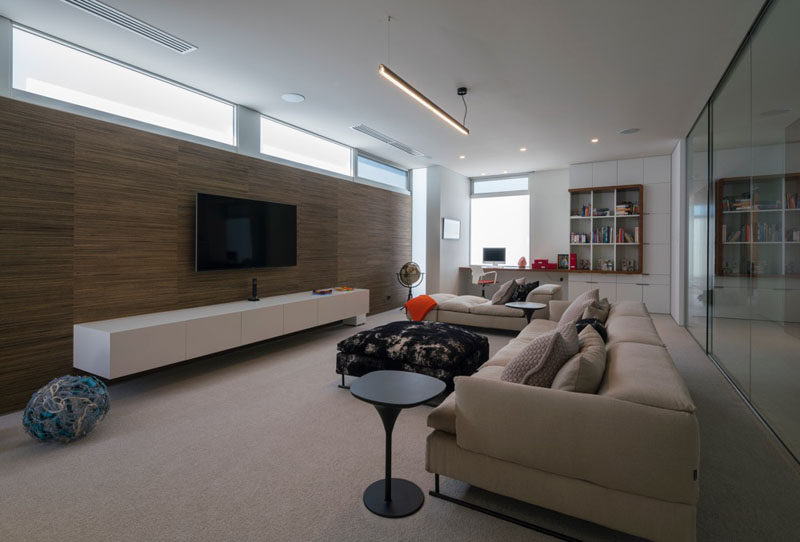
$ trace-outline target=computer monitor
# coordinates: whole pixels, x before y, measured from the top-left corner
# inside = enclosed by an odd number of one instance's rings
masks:
[[[505,246],[501,248],[483,248],[483,263],[488,264],[505,264],[506,260],[506,251]]]

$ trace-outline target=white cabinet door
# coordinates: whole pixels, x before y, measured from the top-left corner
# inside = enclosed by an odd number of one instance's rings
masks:
[[[649,312],[663,314],[669,313],[670,309],[670,288],[668,284],[646,284],[643,288],[642,298]]]
[[[568,284],[568,288],[569,300],[574,300],[578,296],[583,293],[589,290],[588,274],[586,275],[579,275],[585,277],[583,280],[579,279],[573,279],[574,274],[570,276]]]
[[[177,322],[168,324],[158,325],[111,333],[108,366],[108,375],[96,373],[111,379],[116,378],[166,365],[187,359],[186,344],[187,330],[185,322]]]
[[[300,301],[284,305],[284,333],[286,334],[310,328],[318,325],[318,299]]]
[[[671,206],[671,183],[659,183],[647,185],[643,188],[644,204],[644,208],[645,212],[654,214],[665,213],[669,213]]]
[[[617,293],[616,274],[607,274],[593,273],[589,287],[589,289],[599,289],[599,299],[607,298],[612,303],[616,301],[617,297]]]
[[[617,161],[606,161],[604,162],[596,162],[592,164],[592,187],[612,186],[617,184]]]
[[[670,242],[670,213],[650,214],[645,207],[646,214],[644,217],[644,237],[643,239],[644,243],[657,244],[665,244]]]
[[[233,348],[241,345],[241,312],[232,313],[189,320],[186,324],[186,357],[189,359]]]
[[[643,159],[639,158],[638,159],[622,160],[618,161],[618,173],[617,184],[620,185],[643,184],[644,171],[643,168]]]
[[[284,317],[282,304],[259,309],[242,311],[242,343],[247,344],[279,336],[283,334]]]
[[[585,163],[583,164],[575,164],[570,166],[570,188],[590,188],[592,185],[592,163]]]
[[[643,272],[649,274],[668,275],[670,272],[670,257],[671,245],[667,244],[646,244],[643,248]]]
[[[320,325],[351,317],[368,312],[368,292],[352,292],[350,293],[343,293],[320,298],[318,302],[318,322]]]
[[[671,181],[671,156],[668,155],[644,158],[644,184],[667,183]]]
[[[641,302],[643,297],[643,287],[641,283],[617,283],[617,302],[626,301]]]

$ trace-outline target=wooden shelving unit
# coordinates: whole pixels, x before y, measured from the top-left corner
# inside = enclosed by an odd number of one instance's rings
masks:
[[[715,184],[715,274],[719,276],[740,277],[763,277],[797,276],[800,272],[800,241],[794,241],[795,232],[800,232],[800,210],[796,195],[800,193],[800,173],[741,177],[719,179]]]
[[[570,189],[570,252],[577,255],[579,269],[570,272],[622,274],[641,274],[643,265],[643,185],[626,185]],[[576,242],[575,234],[584,234],[588,242]],[[580,269],[581,263],[588,261],[588,269]],[[623,236],[620,241],[620,230],[629,237]],[[622,207],[627,208],[623,214]]]

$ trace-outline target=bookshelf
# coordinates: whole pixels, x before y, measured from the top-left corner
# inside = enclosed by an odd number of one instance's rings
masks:
[[[715,272],[716,276],[753,277],[800,276],[800,173],[725,178],[717,181],[715,188]]]
[[[574,272],[628,274],[642,274],[643,254],[643,184],[570,189],[570,253],[576,253],[578,268]]]

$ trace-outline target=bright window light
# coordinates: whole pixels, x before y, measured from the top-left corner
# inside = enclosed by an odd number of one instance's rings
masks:
[[[13,28],[13,87],[20,90],[211,140],[230,145],[235,145],[234,124],[235,106],[51,40],[19,28]]]
[[[473,180],[473,194],[483,194],[518,191],[528,191],[528,176],[520,177],[496,179],[478,180]]]
[[[351,148],[267,118],[261,117],[261,140],[260,149],[261,153],[347,176],[352,176]]]
[[[482,249],[486,247],[506,247],[507,264],[516,264],[519,258],[525,256],[528,260],[529,244],[529,195],[523,195],[475,198],[471,198],[470,237],[470,264],[482,264]]]
[[[408,175],[407,171],[363,156],[358,156],[357,161],[357,176],[361,178],[373,181],[406,190],[408,189]]]

